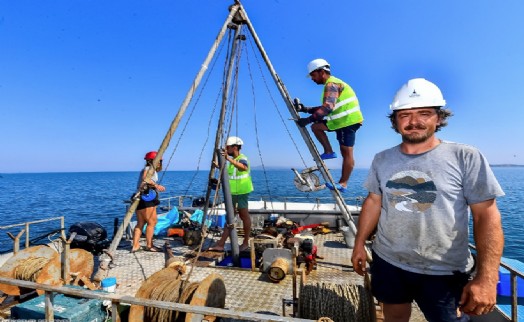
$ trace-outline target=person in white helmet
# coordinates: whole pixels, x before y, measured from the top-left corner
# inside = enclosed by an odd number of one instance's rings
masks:
[[[422,78],[410,79],[397,93],[390,107],[392,111],[390,117],[392,128],[403,137],[401,144],[376,154],[365,185],[369,192],[361,210],[352,258],[352,263],[356,272],[362,275],[366,272],[365,242],[376,229],[372,245],[372,261],[370,265],[372,294],[383,304],[385,321],[409,321],[412,301],[416,301],[428,321],[470,321],[469,315],[481,315],[492,311],[496,302],[496,287],[498,280],[498,269],[504,244],[500,213],[496,204],[496,198],[504,194],[485,157],[473,146],[441,140],[434,135],[446,125],[451,112],[445,108],[446,103],[439,88],[434,84]],[[473,234],[477,250],[476,261],[469,250],[468,209],[472,212]]]
[[[331,75],[330,66],[326,60],[322,59],[315,59],[308,64],[308,74],[314,82],[320,85],[324,85],[324,89],[321,100],[323,105],[315,107],[306,107],[300,103],[297,107],[297,111],[311,114],[311,116],[304,118],[300,118],[297,122],[301,127],[313,122],[312,131],[324,150],[320,157],[324,160],[336,158],[337,154],[333,150],[328,138],[326,132],[336,132],[336,136],[339,143],[340,151],[342,155],[342,171],[340,179],[334,186],[330,183],[326,183],[327,187],[332,190],[337,189],[342,192],[346,192],[348,182],[354,166],[353,148],[355,143],[356,131],[361,127],[363,120],[363,116],[361,112],[359,102],[355,93],[351,87],[343,81]]]
[[[248,209],[248,202],[249,194],[254,190],[250,174],[250,164],[248,158],[240,152],[243,142],[240,137],[231,136],[226,141],[226,147],[223,153],[224,156],[229,163],[227,168],[233,205],[243,223],[244,237],[243,242],[239,249],[241,252],[249,248],[249,239],[251,232],[251,218]],[[211,251],[224,251],[225,244],[230,234],[230,230],[225,228],[219,241],[213,246],[207,249]]]

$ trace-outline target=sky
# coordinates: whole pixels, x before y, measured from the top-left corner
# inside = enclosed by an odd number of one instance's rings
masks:
[[[87,1],[65,0],[45,1],[5,0],[0,2],[0,143],[0,173],[112,171],[132,171],[141,169],[145,152],[158,149],[226,19],[231,0],[178,1],[96,0]],[[397,90],[411,78],[423,77],[438,85],[454,115],[438,135],[442,139],[470,144],[479,148],[492,164],[524,164],[524,135],[522,129],[524,90],[524,2],[519,0],[494,1],[335,0],[331,1],[293,0],[246,0],[242,3],[267,54],[290,96],[299,98],[307,106],[319,105],[322,88],[306,77],[308,61],[324,57],[331,65],[332,74],[346,81],[356,91],[365,120],[357,135],[355,150],[356,168],[368,168],[375,153],[400,143],[400,137],[391,129],[388,118],[389,106]],[[304,168],[314,163],[285,105],[253,44],[253,36],[244,41],[235,90],[230,134],[239,135],[244,141],[243,152],[250,157],[252,166]],[[228,45],[226,35],[193,100],[189,105],[164,155],[169,170],[207,170],[210,165],[220,104],[220,87]],[[326,161],[329,168],[339,168],[341,159]],[[329,138],[336,149],[337,143],[333,132]]]

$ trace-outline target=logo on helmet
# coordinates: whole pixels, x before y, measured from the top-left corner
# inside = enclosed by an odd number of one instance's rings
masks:
[[[410,97],[418,97],[421,95],[417,93],[415,89],[413,91],[409,96]]]

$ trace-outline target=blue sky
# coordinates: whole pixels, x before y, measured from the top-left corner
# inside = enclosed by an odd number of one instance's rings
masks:
[[[158,148],[228,13],[227,8],[233,1],[212,0],[190,1],[47,1],[5,0],[0,3],[0,103],[1,139],[0,172],[120,171],[137,170],[142,166],[144,153]],[[331,63],[333,74],[351,85],[359,98],[365,121],[358,133],[355,149],[356,167],[368,168],[375,153],[399,143],[400,137],[388,126],[389,105],[397,89],[410,78],[424,77],[440,87],[454,115],[438,136],[443,139],[471,144],[481,149],[491,163],[524,164],[524,140],[521,105],[524,100],[524,1],[511,0],[495,3],[491,1],[376,1],[244,0],[243,4],[277,72],[292,97],[299,97],[305,105],[318,105],[322,88],[306,77],[306,63],[315,58],[324,58]],[[245,140],[244,150],[253,165],[310,167],[313,162],[267,72],[260,72],[255,52],[249,52],[250,43],[246,41],[246,54],[240,67],[238,94],[238,112],[233,131]],[[219,90],[210,80],[196,105],[191,104],[164,157],[172,159],[168,170],[208,169],[217,115],[211,115]],[[327,161],[331,168],[340,167],[340,159]],[[224,51],[217,58],[217,67],[224,64]],[[183,128],[193,106],[195,111],[182,134]],[[331,142],[336,146],[335,136],[331,135]]]

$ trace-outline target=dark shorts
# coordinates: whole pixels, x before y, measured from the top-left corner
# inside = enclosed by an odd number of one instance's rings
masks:
[[[232,200],[233,204],[236,209],[243,209],[248,208],[248,202],[249,192],[248,194],[232,195]]]
[[[362,125],[361,123],[357,123],[346,127],[335,130],[329,130],[329,132],[336,132],[336,137],[338,141],[341,146],[353,147],[355,143],[356,133],[356,132]],[[323,122],[326,123],[326,121]]]
[[[140,199],[139,203],[136,209],[137,210],[139,210],[152,207],[156,207],[160,203],[159,199],[155,199],[150,201],[145,201],[141,199]]]
[[[373,295],[377,298],[377,300],[386,304],[399,304],[416,302],[429,322],[438,321],[470,321],[466,314],[462,314],[462,317],[457,317],[457,308],[463,288],[469,280],[470,274],[464,273],[457,273],[453,275],[428,275],[409,272],[390,264],[382,259],[373,251],[373,260],[370,267],[371,277],[371,287]]]

